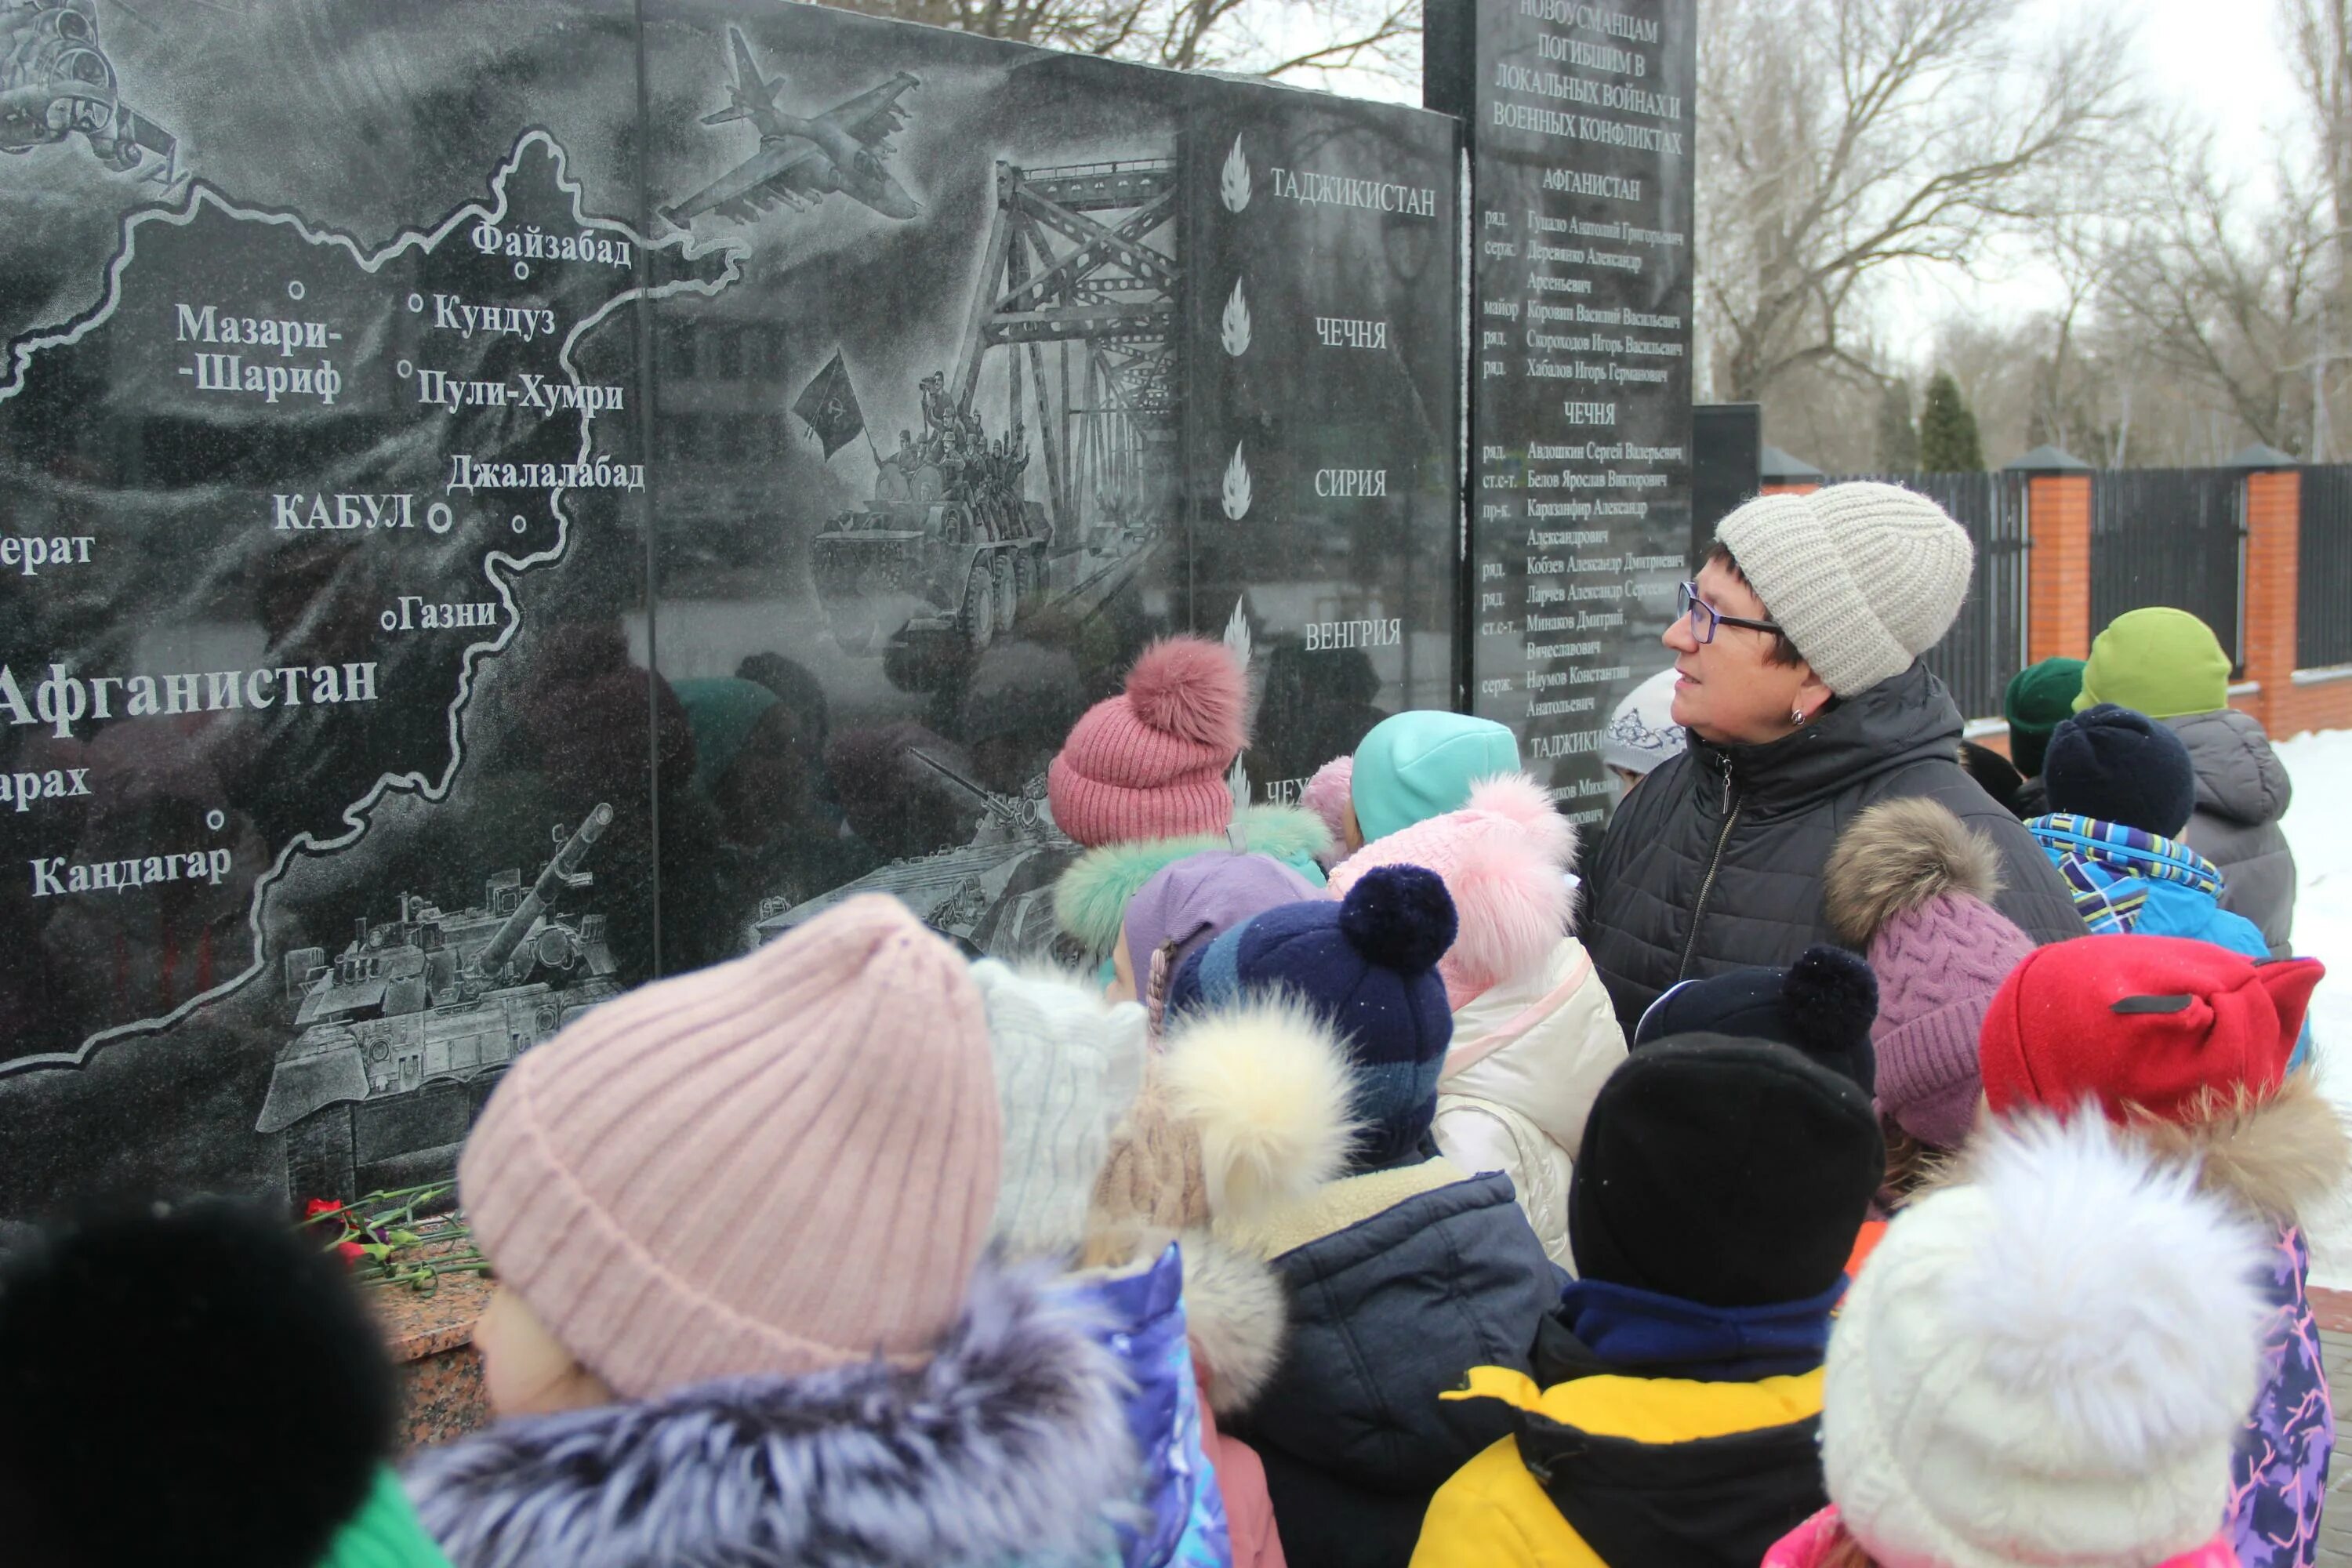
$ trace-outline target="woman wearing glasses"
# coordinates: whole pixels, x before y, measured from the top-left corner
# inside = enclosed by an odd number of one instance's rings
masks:
[[[1690,731],[1691,748],[1654,773],[1612,820],[1586,885],[1585,940],[1629,1037],[1647,1005],[1675,983],[1746,965],[1787,965],[1812,943],[1834,941],[1823,916],[1820,875],[1839,831],[1866,805],[1892,797],[1933,796],[1992,841],[2001,863],[2000,910],[2040,942],[2084,934],[2063,884],[2021,825],[1970,780],[1958,762],[1964,720],[1942,684],[1918,660],[1950,627],[1967,591],[1974,552],[1969,536],[1930,500],[1892,485],[1854,483],[1754,500],[1730,515],[1663,640],[1676,658],[1672,719]]]

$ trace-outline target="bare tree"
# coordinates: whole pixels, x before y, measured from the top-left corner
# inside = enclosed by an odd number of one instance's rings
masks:
[[[1896,263],[1968,265],[1988,242],[2066,204],[2074,172],[2138,114],[2116,23],[2093,15],[2062,38],[2019,26],[2021,0],[1708,0],[1702,17],[1699,93],[1701,284],[1718,362],[1717,385],[1734,399],[1760,399],[1780,378],[1801,367],[1826,367],[1873,379],[1881,372],[1854,349],[1854,320],[1869,282]]]
[[[1367,68],[1391,77],[1418,74],[1422,0],[824,0],[844,8],[1040,46],[1183,69],[1220,68],[1291,79],[1338,71]]]
[[[2221,173],[2210,139],[2181,138],[2120,242],[2105,307],[2139,339],[2153,364],[2205,387],[2233,422],[2260,441],[2294,452],[2311,447],[2309,378],[2336,268],[2328,200],[2312,179],[2284,163],[2274,176],[2278,195],[2266,209],[2257,208],[2236,182]]]
[[[2278,0],[2278,19],[2312,124],[2318,163],[2326,184],[2334,226],[2339,232],[2352,226],[2352,0]]]

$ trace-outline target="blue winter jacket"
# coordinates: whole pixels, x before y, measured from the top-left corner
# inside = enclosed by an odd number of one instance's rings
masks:
[[[1142,1517],[1118,1524],[1121,1568],[1230,1568],[1232,1559],[1227,1520],[1215,1476],[1202,1447],[1201,1411],[1182,1298],[1183,1274],[1179,1248],[1171,1243],[1149,1269],[1118,1278],[1081,1277],[1067,1287],[1101,1311],[1106,1322],[1101,1337],[1125,1369],[1132,1387],[1124,1404],[1129,1429],[1143,1464]]]

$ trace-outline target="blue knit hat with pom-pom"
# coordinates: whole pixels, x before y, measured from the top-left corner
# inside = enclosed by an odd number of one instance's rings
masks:
[[[1435,968],[1456,933],[1456,912],[1440,878],[1421,867],[1400,865],[1369,870],[1340,901],[1324,900],[1280,905],[1229,930],[1184,962],[1170,988],[1170,1010],[1216,1008],[1250,994],[1279,991],[1300,1002],[1341,1037],[1355,1083],[1349,1113],[1364,1127],[1352,1153],[1353,1169],[1379,1169],[1411,1157],[1428,1131],[1434,1115],[1437,1082],[1450,1045],[1452,1020],[1445,987]]]

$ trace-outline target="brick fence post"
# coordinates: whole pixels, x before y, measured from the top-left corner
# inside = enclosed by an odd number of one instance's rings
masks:
[[[2297,578],[2300,536],[2302,476],[2293,457],[2257,446],[2237,455],[2231,465],[2243,469],[2244,564],[2242,625],[2243,656],[2242,679],[2258,689],[2233,698],[2233,704],[2248,711],[2275,734],[2294,705],[2298,630]]]
[[[2028,533],[2029,537],[2027,663],[2052,658],[2087,658],[2091,639],[2091,543],[2094,473],[2089,465],[2055,447],[2044,446],[2009,465],[2008,471],[2028,475]]]

